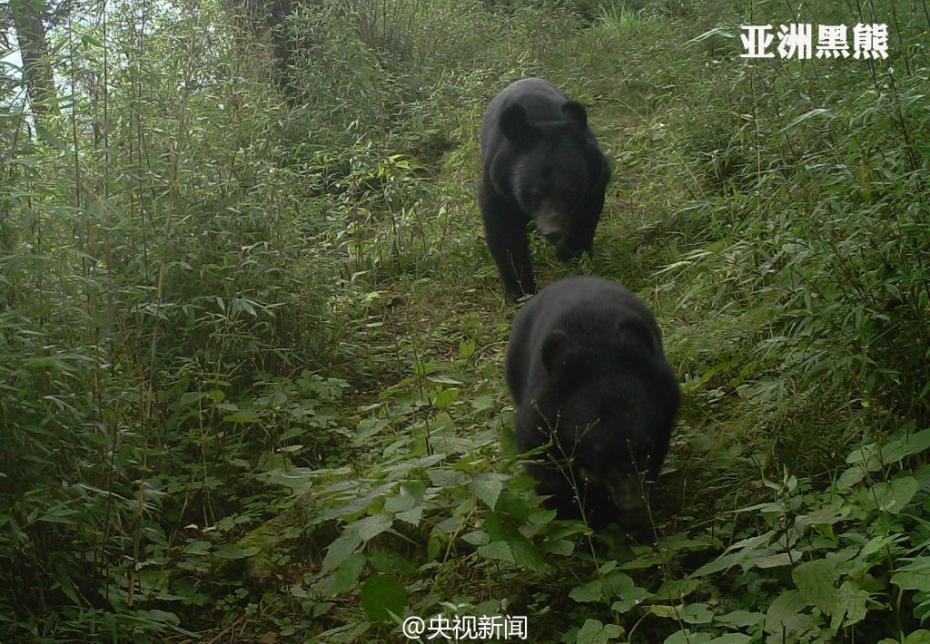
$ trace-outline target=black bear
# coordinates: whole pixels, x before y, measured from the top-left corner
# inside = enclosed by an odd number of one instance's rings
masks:
[[[526,224],[532,219],[541,236],[557,247],[559,257],[565,259],[590,251],[603,206],[606,187],[610,173],[608,163],[588,125],[586,110],[549,82],[539,78],[527,78],[509,85],[489,103],[483,119],[481,138],[483,169],[479,199],[489,249],[498,268],[508,301],[536,291],[529,253]]]
[[[628,290],[601,278],[577,277],[556,281],[524,305],[514,319],[506,355],[506,379],[516,406],[516,441],[521,452],[547,446],[527,468],[536,480],[538,493],[550,496],[548,503],[563,518],[585,518],[592,527],[601,527],[619,518],[619,511],[640,507],[645,483],[656,480],[669,447],[670,438],[680,402],[679,384],[664,356],[660,331],[654,316],[646,304]]]

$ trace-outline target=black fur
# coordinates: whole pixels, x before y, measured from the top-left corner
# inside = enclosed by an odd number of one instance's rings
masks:
[[[598,528],[619,518],[620,508],[632,509],[641,498],[646,482],[656,480],[667,452],[680,400],[679,384],[664,356],[660,331],[653,314],[638,297],[614,283],[595,277],[576,277],[556,281],[530,300],[515,316],[506,356],[506,379],[517,408],[516,439],[521,453],[549,444],[542,456],[527,468],[536,479],[539,493],[551,496],[548,504],[564,518],[582,517],[579,499],[590,524]]]
[[[484,116],[481,137],[483,169],[479,198],[488,246],[498,268],[508,301],[536,291],[528,245],[527,225],[532,219],[541,234],[557,247],[559,256],[564,259],[591,251],[595,230],[601,215],[609,173],[608,163],[588,125],[585,109],[547,81],[539,78],[527,78],[511,84],[490,102]]]

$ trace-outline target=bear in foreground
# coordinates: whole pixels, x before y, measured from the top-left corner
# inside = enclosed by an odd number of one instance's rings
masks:
[[[610,173],[608,163],[588,125],[586,110],[549,82],[539,78],[527,78],[509,85],[489,103],[483,119],[481,137],[483,168],[479,199],[489,249],[496,264],[509,302],[536,291],[528,246],[527,225],[532,219],[539,233],[556,247],[560,258],[567,259],[591,251],[594,234],[601,214]]]
[[[670,438],[680,401],[679,384],[664,356],[660,331],[654,316],[644,302],[627,290],[607,280],[592,277],[575,277],[554,282],[525,304],[515,317],[507,349],[505,376],[516,406],[516,441],[521,452],[547,446],[528,467],[540,495],[549,495],[548,506],[557,510],[560,518],[585,518],[592,527],[601,527],[620,518],[620,512],[641,507],[646,483],[656,481],[669,447]]]

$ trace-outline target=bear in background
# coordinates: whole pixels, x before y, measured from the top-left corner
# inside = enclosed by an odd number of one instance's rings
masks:
[[[640,507],[646,482],[655,482],[661,470],[680,403],[680,386],[664,356],[660,331],[653,313],[636,295],[609,281],[593,277],[576,277],[555,281],[525,304],[514,319],[506,356],[506,379],[516,406],[516,439],[520,452],[548,446],[527,468],[537,482],[537,492],[550,497],[546,505],[557,510],[560,518],[585,518],[592,527],[601,527],[618,519],[621,511]]]
[[[608,163],[588,125],[586,110],[549,82],[539,78],[527,78],[509,85],[489,103],[483,119],[481,137],[483,168],[479,198],[488,246],[498,269],[508,302],[536,291],[528,244],[527,225],[532,219],[539,233],[556,248],[560,258],[567,259],[591,251],[595,230],[600,218],[610,173]]]

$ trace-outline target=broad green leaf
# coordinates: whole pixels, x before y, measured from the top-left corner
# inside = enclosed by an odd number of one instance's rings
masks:
[[[390,529],[393,523],[393,519],[390,515],[383,513],[369,516],[359,520],[345,527],[345,529],[356,531],[363,541],[367,542],[385,531]]]
[[[684,579],[670,580],[664,582],[654,594],[654,598],[659,601],[664,600],[680,601],[685,597],[700,588],[702,584],[697,579],[685,578]]]
[[[765,556],[772,554],[770,543],[772,538],[771,533],[763,533],[738,541],[727,548],[723,555],[703,565],[690,575],[694,578],[704,576],[718,571],[727,569],[738,564],[745,568],[748,560],[758,552],[758,556]]]
[[[714,614],[704,603],[694,603],[684,606],[681,610],[679,614],[681,620],[689,624],[707,624],[712,621]]]
[[[257,546],[253,546],[245,548],[240,547],[234,544],[227,544],[220,545],[214,552],[214,555],[222,559],[233,560],[246,558],[257,554],[260,550]]]
[[[321,573],[325,574],[343,562],[362,544],[362,538],[353,530],[344,530],[341,535],[334,540],[327,548],[327,552],[321,567]]]
[[[919,432],[907,434],[888,442],[884,446],[880,446],[876,443],[871,443],[855,450],[848,455],[846,461],[851,464],[857,464],[859,468],[857,473],[855,467],[849,469],[841,476],[840,481],[844,485],[855,484],[857,474],[860,478],[865,475],[863,469],[872,472],[877,471],[883,467],[896,463],[910,456],[918,454],[930,449],[930,429],[926,429]]]
[[[712,574],[729,568],[739,563],[743,558],[742,553],[726,554],[708,562],[701,566],[691,574],[691,577],[697,578]]]
[[[847,455],[846,460],[847,464],[862,464],[869,471],[875,471],[881,467],[880,456],[880,446],[874,442],[855,449]]]
[[[558,539],[556,540],[547,540],[543,545],[545,552],[561,556],[569,556],[575,551],[575,543],[567,539]]]
[[[591,619],[587,619],[578,632],[576,638],[577,644],[603,644],[619,638],[624,635],[624,631],[622,627],[612,624],[605,625],[600,621]]]
[[[366,555],[369,563],[378,573],[391,573],[396,572],[402,575],[412,575],[416,573],[417,567],[402,555],[391,550],[378,548],[367,548]]]
[[[382,621],[390,619],[389,611],[399,616],[403,615],[408,596],[406,588],[399,582],[391,576],[382,574],[371,577],[363,583],[360,593],[362,606],[370,619],[374,621]]]
[[[187,543],[183,549],[186,553],[196,555],[202,555],[210,553],[211,545],[209,542],[201,540],[196,540]]]
[[[891,534],[893,535],[877,536],[872,538],[864,545],[858,555],[859,558],[864,559],[875,553],[883,551],[889,546],[905,537],[898,534]]]
[[[459,487],[467,485],[469,481],[468,475],[461,471],[453,469],[430,469],[426,473],[433,485],[444,488]]]
[[[457,516],[453,515],[446,518],[434,526],[434,532],[449,535],[456,533],[463,529],[465,526],[465,518],[462,516]]]
[[[706,624],[711,622],[713,618],[713,612],[709,610],[705,604],[696,603],[687,605],[654,605],[647,607],[651,613],[660,617],[672,619],[691,624]]]
[[[310,490],[313,486],[314,479],[318,478],[318,474],[313,470],[308,468],[292,468],[288,469],[278,468],[266,472],[264,477],[267,482],[283,486],[289,488],[292,494],[296,495],[304,493]]]
[[[806,623],[810,618],[802,613],[808,603],[798,591],[792,590],[786,590],[770,604],[766,614],[764,627],[767,633],[779,634],[783,632],[794,633]]]
[[[623,593],[620,600],[614,602],[611,607],[611,610],[621,613],[627,612],[633,608],[640,605],[646,600],[652,597],[652,593],[640,587],[635,587]]]
[[[900,588],[906,590],[919,590],[923,592],[930,592],[930,570],[923,572],[917,572],[911,571],[899,572],[892,576],[891,581]]]
[[[477,551],[480,555],[488,559],[505,561],[513,563],[515,559],[509,543],[502,541],[495,541],[479,547]]]
[[[681,607],[669,605],[652,605],[648,607],[648,611],[654,615],[664,618],[678,619],[680,608]]]
[[[871,487],[868,494],[868,498],[876,503],[878,510],[894,514],[899,514],[913,498],[920,488],[920,482],[912,476],[902,476],[891,481],[878,483]]]
[[[373,437],[389,426],[391,422],[389,418],[382,418],[372,417],[360,420],[357,425],[357,432],[352,440],[355,445],[365,445]]]
[[[622,572],[617,571],[609,574],[604,573],[605,586],[605,590],[611,597],[619,597],[632,590],[635,586],[633,579],[628,575]],[[601,568],[613,568],[617,563],[612,561]]]
[[[471,406],[476,411],[485,411],[494,408],[494,401],[492,397],[486,394],[477,397],[471,400]]]
[[[182,394],[179,400],[179,407],[186,407],[209,397],[207,393],[193,391],[195,392],[186,392]]]
[[[930,428],[925,430],[903,436],[887,443],[881,448],[881,460],[884,465],[888,465],[893,464],[910,456],[918,454],[930,449]]]
[[[331,595],[336,595],[344,591],[354,584],[358,579],[366,563],[366,556],[362,553],[353,553],[341,563],[335,570],[333,574],[322,582],[321,589],[324,593]]]
[[[474,481],[473,485],[476,496],[480,499],[493,511],[497,503],[499,497],[503,489],[503,484],[507,477],[503,475],[495,473],[481,473]]]
[[[424,509],[421,505],[417,507],[403,512],[396,513],[395,517],[400,520],[410,524],[416,527],[419,525],[421,520]]]
[[[729,633],[710,640],[706,644],[747,644],[753,640],[750,636],[740,633]]]
[[[843,625],[850,626],[863,620],[867,613],[867,604],[870,594],[850,581],[845,581],[840,587],[837,596],[836,605],[832,613],[831,628],[835,631]]]
[[[484,531],[480,530],[476,530],[465,534],[460,538],[464,541],[473,545],[487,545],[490,541],[490,536]]]
[[[574,587],[569,594],[570,598],[579,603],[584,603],[597,602],[602,600],[604,594],[603,579],[595,579],[582,585]]]
[[[795,525],[799,527],[818,526],[831,525],[840,521],[848,514],[848,510],[840,501],[836,501],[828,506],[820,508],[806,514],[800,515],[796,518]]]
[[[813,604],[825,614],[831,614],[836,603],[837,593],[834,582],[838,575],[835,563],[829,560],[823,559],[804,563],[792,570],[792,577],[802,597]]]
[[[394,514],[411,510],[421,501],[425,492],[426,486],[425,481],[415,480],[411,480],[401,485],[395,494],[385,501],[384,509],[386,512]]]
[[[662,560],[658,554],[653,550],[648,550],[650,551],[644,552],[637,557],[628,561],[625,561],[620,564],[620,568],[624,570],[637,570],[644,569],[663,564]]]
[[[866,468],[860,463],[849,468],[842,473],[838,479],[836,485],[839,490],[849,489],[864,479],[866,474]]]
[[[754,566],[761,569],[765,569],[789,565],[791,565],[802,557],[802,553],[798,551],[793,551],[790,553],[779,553],[771,555],[762,556],[749,560]]]
[[[410,494],[405,494],[401,488],[398,493],[386,499],[384,506],[384,511],[393,514],[410,510],[417,504],[417,498]]]
[[[537,572],[542,572],[545,568],[545,560],[538,548],[530,541],[518,533],[508,539],[516,563],[524,565]]]
[[[734,628],[744,628],[758,625],[763,621],[765,617],[762,613],[743,610],[737,610],[726,614],[715,617],[715,623],[719,623]]]
[[[663,642],[663,644],[706,644],[710,641],[712,637],[710,634],[690,631],[688,628],[684,630],[680,630],[667,637]]]
[[[890,579],[893,583],[903,590],[914,590],[924,592],[930,592],[930,557],[925,556],[915,558],[897,569]]]
[[[446,409],[454,403],[460,394],[460,389],[455,387],[445,388],[438,387],[432,390],[431,395],[431,401],[434,406],[439,409]]]

